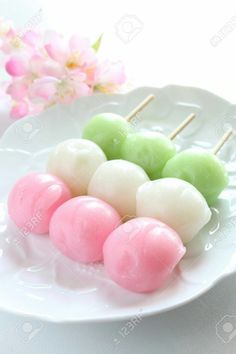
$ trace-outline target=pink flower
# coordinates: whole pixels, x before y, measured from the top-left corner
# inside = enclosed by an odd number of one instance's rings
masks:
[[[43,68],[44,61],[43,57],[36,53],[37,54],[29,55],[32,53],[27,53],[23,54],[19,55],[14,55],[10,57],[5,66],[5,68],[9,75],[13,77],[20,77],[24,76],[29,81],[31,81],[40,76],[41,76]]]
[[[25,47],[23,42],[19,35],[18,36],[16,32],[14,29],[10,29],[1,39],[1,51],[6,54],[12,54],[21,52],[24,48]]]
[[[108,61],[99,62],[97,52],[101,43],[101,35],[92,47],[87,39],[74,35],[67,41],[61,36],[55,32],[39,32],[35,30],[29,30],[24,33],[18,32],[10,25],[0,19],[0,51],[8,57],[4,60],[6,72],[11,76],[9,82],[5,90],[11,98],[13,102],[13,106],[11,110],[11,116],[16,119],[20,118],[28,114],[37,114],[51,105],[58,103],[69,103],[83,96],[91,95],[94,91],[111,92],[115,92],[125,80],[124,68],[121,63],[112,63]]]
[[[56,33],[51,35],[50,41],[44,46],[50,58],[59,63],[63,65],[66,70],[73,71],[80,70],[86,68],[95,64],[97,60],[95,52],[91,47],[88,40],[79,37],[75,35],[71,37],[68,43],[60,36]]]
[[[17,119],[21,118],[25,116],[29,113],[29,108],[27,102],[23,101],[19,101],[14,104],[11,110],[10,115],[12,118]]]
[[[42,77],[44,78],[37,79],[32,86],[30,95],[31,99],[38,101],[42,100],[46,102],[44,103],[50,105],[57,102],[64,103],[70,103],[75,99],[84,96],[89,95],[91,90],[88,85],[81,80],[76,80],[73,78],[67,78],[59,79],[52,77]]]
[[[79,98],[83,96],[87,96],[91,94],[91,90],[89,87],[85,82],[73,79],[74,78],[70,78],[62,80],[58,86],[57,94],[60,103],[70,103]]]
[[[45,77],[47,76],[40,78],[35,80],[30,89],[30,98],[36,102],[43,102],[48,101],[48,102],[53,100],[56,94],[57,88],[57,84],[60,82],[59,79],[52,77]]]

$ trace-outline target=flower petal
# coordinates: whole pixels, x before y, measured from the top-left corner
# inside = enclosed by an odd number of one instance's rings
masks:
[[[75,85],[76,98],[78,98],[83,96],[87,96],[91,94],[92,92],[91,93],[91,88],[86,84],[82,82],[77,82]]]
[[[43,74],[47,76],[51,76],[59,78],[63,75],[65,70],[64,71],[64,66],[63,66],[59,63],[50,59],[45,61],[44,61],[42,66],[42,70]]]
[[[54,60],[60,62],[65,62],[67,59],[70,53],[68,46],[64,39],[60,36],[56,34],[55,33],[53,37],[52,34],[50,40],[46,45],[45,43],[45,48],[49,56]]]
[[[17,119],[21,118],[25,116],[29,113],[29,107],[27,103],[28,102],[23,101],[19,101],[14,104],[10,112],[10,116],[15,119]]]
[[[119,85],[121,85],[125,82],[126,78],[124,67],[123,63],[119,62],[113,63],[114,62],[105,61],[98,66],[98,69],[96,75],[95,84],[98,88],[100,90],[104,92],[110,93],[115,91]]]
[[[72,35],[69,41],[69,45],[71,52],[83,52],[89,48],[90,48],[90,44],[88,39],[84,38],[81,37],[77,35]]]
[[[30,96],[32,99],[37,98],[41,98],[42,100],[49,101],[53,98],[55,94],[57,89],[57,85],[59,81],[58,79],[51,77],[42,77],[44,78],[36,79],[34,82],[30,90]]]
[[[18,56],[12,56],[7,62],[5,65],[5,68],[9,75],[14,76],[22,76],[26,74],[27,68],[26,61],[22,58]]]
[[[21,37],[23,42],[29,46],[35,48],[39,47],[42,43],[42,36],[37,32],[32,30],[28,30],[28,31],[24,33],[22,37]]]
[[[11,99],[17,100],[21,100],[26,96],[28,89],[28,85],[22,80],[17,80],[15,81],[14,81],[9,85],[7,89],[7,93],[13,98]]]
[[[36,53],[30,58],[29,63],[29,71],[37,77],[41,75],[44,61],[45,61],[45,58],[41,56],[42,55]]]

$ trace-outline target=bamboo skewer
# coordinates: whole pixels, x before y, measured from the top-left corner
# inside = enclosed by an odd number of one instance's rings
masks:
[[[156,97],[152,94],[148,96],[135,108],[124,118],[129,122],[139,113]]]
[[[151,94],[150,94],[135,108],[126,116],[125,115],[125,119],[127,122],[131,122],[131,120],[147,106],[155,97],[155,95]],[[172,140],[174,140],[177,135],[181,132],[195,119],[196,115],[195,113],[191,113],[173,132],[169,135],[169,139]]]
[[[175,130],[168,136],[170,140],[174,140],[176,136],[186,128],[193,120],[194,118],[195,120],[196,115],[195,113],[191,113]]]
[[[231,127],[222,137],[215,146],[212,150],[212,152],[214,155],[218,155],[217,154],[221,149],[224,145],[230,138],[233,134],[233,130]]]

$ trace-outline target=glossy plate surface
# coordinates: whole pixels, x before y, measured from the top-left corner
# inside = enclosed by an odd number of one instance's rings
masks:
[[[179,150],[194,146],[200,146],[210,150],[229,125],[236,126],[236,106],[208,92],[199,89],[174,86],[159,88],[140,88],[126,94],[114,95],[101,95],[84,98],[68,106],[56,106],[36,117],[23,119],[10,126],[0,141],[0,278],[0,309],[55,322],[72,322],[113,320],[129,318],[136,315],[146,315],[163,312],[181,305],[199,296],[228,274],[236,271],[236,142],[233,138],[219,155],[226,163],[230,176],[230,186],[223,194],[212,210],[213,214],[211,221],[187,247],[187,253],[170,280],[160,291],[146,295],[137,295],[122,289],[112,282],[105,273],[102,265],[79,265],[65,258],[54,249],[47,236],[22,235],[10,221],[7,213],[6,202],[9,191],[18,178],[32,171],[45,171],[45,163],[50,149],[62,140],[79,137],[86,122],[95,113],[108,111],[125,115],[130,111],[144,98],[151,93],[156,94],[156,100],[142,113],[138,116],[133,124],[139,130],[151,129],[169,134],[190,112],[196,112],[197,118],[192,124],[176,141]]]

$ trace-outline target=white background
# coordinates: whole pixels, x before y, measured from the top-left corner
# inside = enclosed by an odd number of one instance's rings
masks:
[[[142,85],[151,85],[160,87],[169,84],[197,86],[211,91],[231,101],[236,103],[236,1],[191,1],[187,0],[171,1],[120,1],[80,1],[64,0],[56,1],[36,0],[32,1],[0,0],[0,15],[12,20],[23,29],[37,16],[39,10],[42,9],[42,21],[39,27],[55,29],[67,35],[75,33],[90,37],[93,42],[100,34],[105,33],[100,55],[116,60],[120,59],[124,61],[128,77],[127,89]],[[50,354],[54,353],[85,354],[96,353],[159,354],[177,353],[181,354],[236,353],[236,333],[227,345],[216,335],[216,325],[225,315],[236,316],[236,276],[232,276],[219,284],[207,294],[185,306],[167,313],[142,320],[129,335],[122,339],[119,332],[126,322],[106,324],[61,325],[49,324],[0,313],[0,354]],[[212,37],[217,35],[223,38],[215,47],[211,42]],[[236,332],[236,317],[231,317],[232,322]],[[0,121],[0,132],[6,127]],[[0,118],[5,119],[1,110]],[[120,344],[114,343],[118,337]]]

